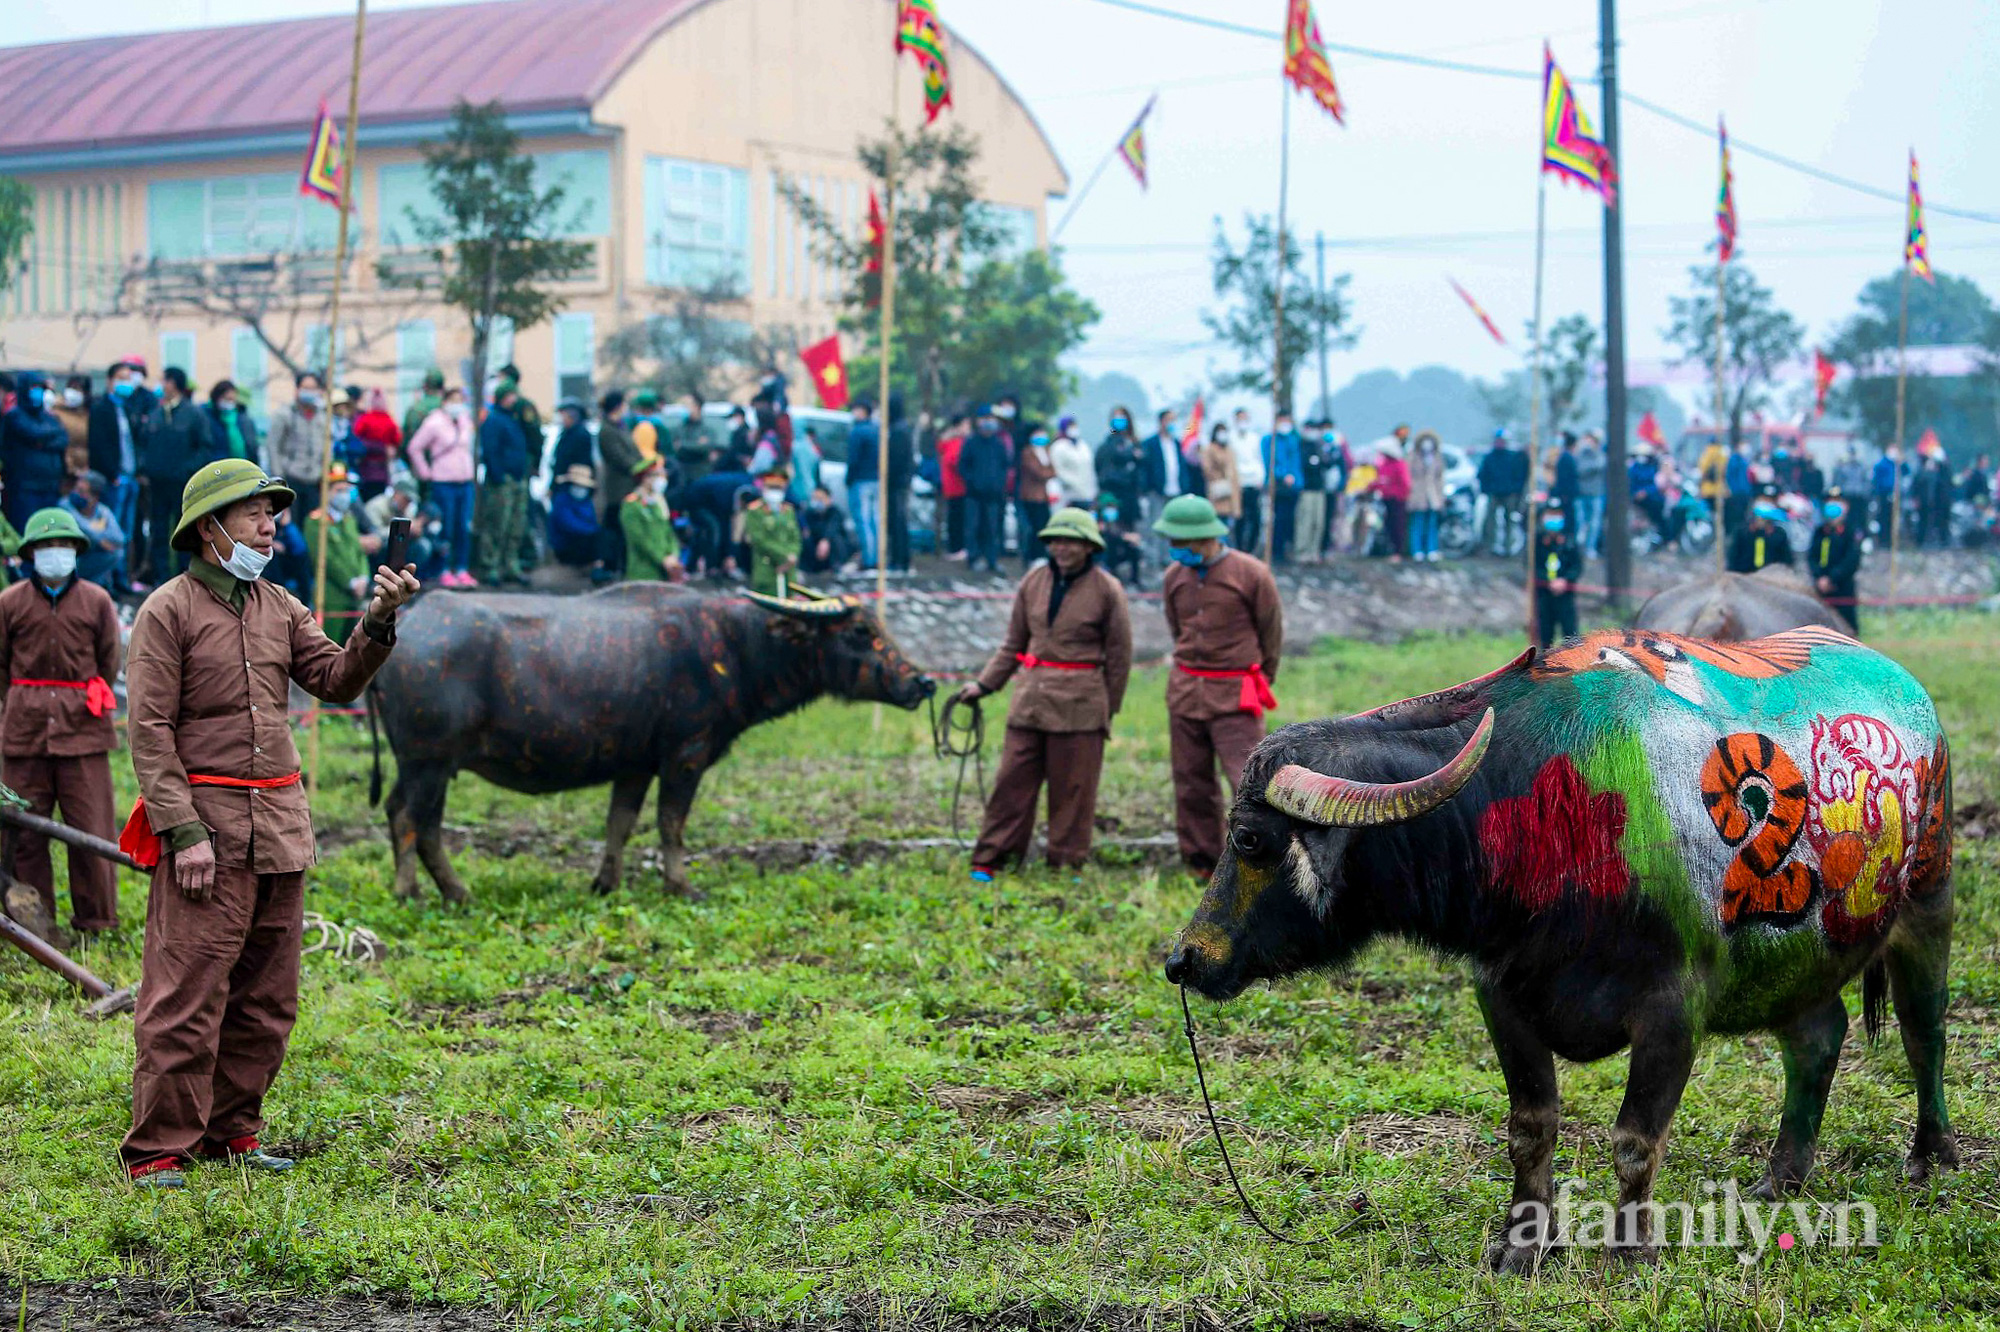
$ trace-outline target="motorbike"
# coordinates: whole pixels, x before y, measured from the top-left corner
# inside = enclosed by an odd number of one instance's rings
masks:
[[[1687,555],[1697,555],[1712,551],[1716,540],[1715,517],[1712,507],[1696,494],[1684,493],[1667,509],[1667,527],[1671,538],[1656,530],[1645,510],[1636,505],[1631,507],[1631,548],[1636,555],[1649,553],[1671,543]]]

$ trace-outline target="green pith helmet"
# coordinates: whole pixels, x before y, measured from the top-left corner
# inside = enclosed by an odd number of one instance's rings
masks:
[[[662,459],[656,456],[647,456],[643,455],[632,465],[631,472],[632,477],[640,477],[657,468],[664,469],[664,463]]]
[[[660,400],[659,394],[651,389],[638,389],[631,395],[631,403],[633,407],[643,409],[658,407]]]
[[[34,546],[40,543],[66,541],[76,543],[82,551],[88,549],[89,541],[78,525],[71,511],[60,506],[36,510],[27,520],[19,547],[24,556]]]
[[[256,464],[246,459],[228,459],[206,465],[190,479],[183,491],[180,518],[169,544],[174,550],[193,553],[200,543],[194,528],[199,520],[255,495],[270,495],[275,511],[290,507],[296,498],[295,493],[281,480],[270,477]]]
[[[1171,542],[1190,542],[1225,537],[1229,528],[1220,520],[1211,502],[1199,495],[1181,495],[1169,501],[1151,529]]]
[[[1054,513],[1037,535],[1042,540],[1057,538],[1083,541],[1101,551],[1107,548],[1096,519],[1084,509],[1066,506]]]

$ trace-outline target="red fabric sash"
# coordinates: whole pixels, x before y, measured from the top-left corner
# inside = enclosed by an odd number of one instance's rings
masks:
[[[1076,671],[1101,669],[1101,663],[1059,661],[1039,658],[1031,653],[1017,653],[1015,659],[1022,666],[1029,669],[1044,668]]]
[[[115,708],[115,695],[109,684],[101,677],[93,677],[86,681],[73,681],[17,678],[11,679],[10,684],[15,687],[39,687],[64,688],[84,690],[86,695],[86,705],[92,716],[103,717]]]
[[[133,859],[141,868],[150,869],[158,865],[163,855],[164,842],[151,828],[147,817],[145,801],[143,797],[137,800],[119,839],[119,848]],[[215,786],[239,789],[270,790],[298,785],[303,774],[296,772],[286,776],[261,779],[247,779],[205,774],[188,774],[187,780],[191,786]]]
[[[1260,718],[1268,711],[1276,708],[1277,702],[1260,662],[1245,669],[1207,670],[1190,667],[1176,662],[1177,669],[1192,676],[1207,679],[1241,679],[1242,685],[1238,709]]]

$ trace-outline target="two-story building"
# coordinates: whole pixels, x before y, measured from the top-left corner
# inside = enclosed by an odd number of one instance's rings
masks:
[[[865,226],[868,183],[854,155],[858,141],[880,135],[896,91],[904,124],[922,124],[920,75],[912,59],[893,59],[894,0],[495,0],[370,14],[361,67],[352,249],[341,306],[343,378],[410,394],[432,365],[461,380],[469,368],[470,327],[463,313],[381,279],[377,261],[414,273],[431,264],[408,220],[433,208],[422,152],[445,131],[457,101],[500,102],[541,182],[564,186],[563,232],[592,246],[591,263],[563,288],[564,310],[537,327],[498,331],[490,363],[517,362],[531,397],[587,395],[602,377],[599,349],[613,330],[661,311],[671,292],[730,276],[745,297],[735,311],[755,326],[823,337],[836,319],[837,275],[818,259],[780,184],[793,181],[854,236]],[[34,230],[23,271],[0,303],[0,362],[58,372],[93,371],[128,353],[184,368],[199,385],[230,377],[262,408],[289,400],[292,385],[252,320],[301,364],[323,362],[338,209],[298,190],[309,131],[322,104],[344,113],[353,40],[352,17],[332,17],[0,48],[0,171],[32,187]],[[1031,112],[974,49],[952,42],[953,118],[979,136],[981,189],[1024,246],[1046,238],[1046,200],[1068,188],[1062,164]]]

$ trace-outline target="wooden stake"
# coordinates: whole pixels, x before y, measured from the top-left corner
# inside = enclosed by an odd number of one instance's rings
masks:
[[[359,79],[361,72],[366,0],[357,0],[350,72],[350,83],[343,141],[336,258],[330,302],[327,366],[322,388],[326,401],[321,412],[325,425],[319,492],[322,520],[317,542],[313,607],[316,624],[324,631],[328,521],[324,516],[332,464],[332,401],[339,357],[341,299],[345,264],[348,256],[353,177],[355,169]],[[308,799],[316,799],[320,762],[320,701],[315,697],[308,716]]]

